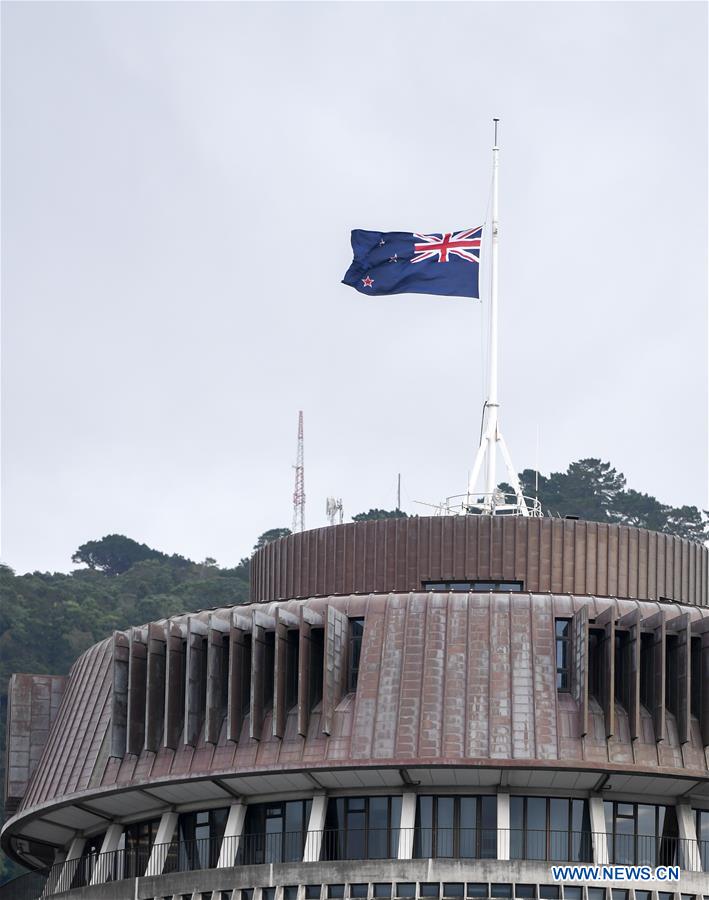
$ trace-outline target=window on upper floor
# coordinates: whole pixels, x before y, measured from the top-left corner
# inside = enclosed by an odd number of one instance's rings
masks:
[[[709,810],[702,810],[700,809],[696,811],[696,831],[700,857],[702,862],[702,867],[705,872],[709,872]]]
[[[396,858],[398,853],[399,834],[401,811],[401,796],[373,796],[360,797],[331,798],[328,802],[325,832],[323,836],[323,859],[332,860],[357,859],[377,859]]]
[[[252,804],[247,806],[244,828],[244,833],[240,842],[237,864],[257,864],[302,861],[312,800],[307,800],[277,801],[272,803]]]
[[[562,691],[569,691],[571,688],[571,620],[567,618],[560,618],[555,620],[556,683],[557,690]]]
[[[702,684],[701,661],[701,637],[697,636],[691,637],[691,713],[695,718],[700,718],[702,701]]]
[[[589,862],[592,857],[590,818],[588,802],[584,799],[510,796],[510,857],[514,859]]]
[[[628,865],[674,865],[677,857],[678,829],[675,807],[648,804],[628,803],[617,801],[606,801],[604,805],[607,838],[610,860],[613,864]]]
[[[493,592],[519,592],[523,590],[523,581],[501,581],[487,580],[459,581],[455,580],[453,581],[426,581],[422,583],[423,589],[427,591]]]
[[[497,852],[497,796],[423,796],[417,798],[414,858],[496,858]]]
[[[285,669],[285,703],[286,709],[290,709],[297,704],[298,700],[299,653],[299,631],[292,629],[287,631],[285,653],[286,660]]]
[[[216,809],[179,813],[176,838],[171,846],[163,868],[164,872],[183,871],[211,868],[216,866],[229,812],[229,807],[221,807]]]
[[[360,663],[362,639],[364,630],[364,617],[358,617],[349,619],[349,638],[348,655],[347,692],[355,692],[357,688],[358,678]]]

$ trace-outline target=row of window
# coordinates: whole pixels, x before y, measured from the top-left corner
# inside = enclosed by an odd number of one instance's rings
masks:
[[[709,900],[709,896],[665,891],[636,890],[570,885],[522,883],[491,883],[381,882],[383,883],[316,884],[226,890],[218,892],[218,900],[393,900],[484,900],[563,900],[603,900]],[[198,895],[200,900],[213,900],[213,893],[209,891]],[[193,900],[194,894],[184,894],[179,900]],[[174,900],[173,894],[156,900]]]
[[[322,861],[398,858],[402,796],[330,797],[323,834],[308,834],[312,800],[306,799],[248,805],[242,835],[224,840],[229,807],[180,814],[173,842],[159,847],[158,871],[169,872],[214,868],[221,854],[232,857],[234,865],[297,862],[304,858],[308,840],[315,841]],[[593,851],[589,806],[586,799],[510,796],[510,830],[497,830],[497,796],[419,795],[417,801],[414,834],[410,850],[414,858],[497,859],[499,840],[506,841],[509,859],[581,862],[591,862]],[[679,863],[678,823],[674,806],[606,801],[604,807],[609,863],[633,865],[671,865]],[[105,867],[101,881],[140,876],[145,872],[154,845],[160,819],[126,825],[117,853],[99,858],[104,835],[98,835],[86,843],[81,863],[73,875],[72,888],[89,882],[95,863]],[[709,870],[709,810],[696,810],[697,845],[705,872]]]
[[[631,649],[629,632],[618,628],[615,633],[614,662],[614,692],[616,700],[627,709],[630,705],[631,675]],[[569,691],[571,687],[572,650],[571,618],[555,619],[556,658],[556,681],[558,691]],[[588,665],[588,680],[589,694],[601,703],[603,688],[604,629],[591,626],[589,630]],[[640,665],[640,703],[648,709],[652,709],[655,686],[654,679],[654,634],[641,632]],[[679,710],[678,635],[666,634],[665,672],[666,708],[676,716]],[[691,714],[699,719],[701,707],[701,636],[691,636]]]

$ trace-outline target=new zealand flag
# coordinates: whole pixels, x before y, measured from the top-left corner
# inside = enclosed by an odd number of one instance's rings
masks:
[[[343,279],[343,283],[353,287],[362,293],[376,296],[400,293],[418,293],[479,298],[479,266],[482,226],[468,230],[434,234],[353,230],[351,236],[354,259]]]

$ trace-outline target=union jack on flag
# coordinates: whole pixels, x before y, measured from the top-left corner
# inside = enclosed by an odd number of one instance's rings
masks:
[[[375,296],[403,293],[421,293],[448,296],[479,298],[479,268],[483,225],[469,229],[428,234],[400,232],[380,232],[357,229],[352,231],[353,261],[343,279],[344,283],[363,293]]]
[[[437,262],[448,262],[452,255],[471,262],[479,263],[479,250],[481,243],[482,226],[459,232],[427,235],[417,233],[413,236],[421,242],[414,245],[415,255],[411,260],[412,264],[435,258]],[[472,251],[478,250],[477,255]]]

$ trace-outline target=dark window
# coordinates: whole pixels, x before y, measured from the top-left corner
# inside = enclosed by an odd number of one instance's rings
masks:
[[[148,821],[137,823],[126,826],[124,832],[125,841],[124,866],[124,878],[140,877],[145,873],[151,850],[156,838],[160,820],[156,818]]]
[[[536,885],[532,884],[515,884],[515,897],[521,900],[533,900],[536,896]]]
[[[674,715],[678,714],[679,689],[678,680],[678,642],[677,635],[673,635],[667,634],[666,639],[666,708]]]
[[[263,887],[262,890],[262,900],[275,900],[275,887]]]
[[[592,859],[592,846],[588,801],[580,799],[511,796],[510,801],[510,857],[516,859],[584,862]]]
[[[366,898],[368,894],[368,884],[350,884],[350,898]]]
[[[647,709],[651,711],[654,705],[654,636],[649,633],[641,633],[641,640],[640,665],[640,702]]]
[[[285,670],[285,703],[286,709],[290,709],[297,704],[298,698],[299,643],[299,632],[296,630],[289,630],[286,634],[286,640],[285,655],[286,659]]]
[[[328,803],[322,850],[324,860],[359,859],[375,859],[396,858],[398,854],[399,831],[401,811],[401,796],[378,796],[374,797],[359,797],[331,798]]]
[[[496,858],[497,852],[496,809],[497,801],[495,796],[478,797],[442,796],[418,796],[417,801],[414,858]]]
[[[563,890],[564,896],[564,900],[582,900],[582,888],[578,886],[564,885]]]
[[[701,695],[702,691],[701,670],[701,637],[691,637],[691,713],[694,717],[699,718],[701,713]]]
[[[627,889],[612,889],[611,894],[612,900],[628,900],[628,895],[629,893]]]
[[[289,862],[294,862],[302,860],[308,826],[311,804],[311,800],[298,800],[260,804],[255,804],[247,806],[244,834],[239,844],[239,853],[238,864],[255,864]]]
[[[659,900],[674,900],[674,892],[664,892],[660,891],[657,895]]]
[[[396,896],[405,900],[409,900],[409,898],[415,898],[416,894],[416,883],[397,883],[396,888]]]
[[[284,886],[283,891],[283,900],[297,900],[298,894],[298,885],[292,886]]]
[[[391,883],[375,883],[373,886],[373,897],[376,900],[389,900],[391,897],[392,887]]]
[[[539,890],[539,894],[540,900],[558,900],[560,894],[558,885],[540,885]]]
[[[311,628],[310,637],[310,664],[309,687],[309,706],[311,710],[321,702],[323,694],[323,661],[324,659],[323,628]]]
[[[589,695],[593,697],[600,702],[602,701],[602,676],[604,667],[603,662],[603,653],[604,629],[589,628],[588,633],[588,685]]]
[[[465,895],[465,887],[464,883],[444,883],[443,888],[443,898],[463,898]]]
[[[605,888],[599,888],[587,887],[587,894],[588,900],[605,900]]]
[[[490,592],[518,592],[523,590],[523,581],[479,581],[457,581],[435,582],[422,582],[423,589],[429,591]]]
[[[100,859],[100,855],[105,833],[104,832],[86,840],[79,862],[76,865],[76,869],[73,875],[70,886],[73,888],[83,887],[90,884],[97,862],[101,869],[105,868],[104,860]]]
[[[267,631],[264,634],[264,668],[262,682],[263,686],[262,705],[264,712],[273,708],[274,682],[275,650],[275,632]]]
[[[489,888],[487,883],[467,883],[467,898],[488,898]]]
[[[306,900],[320,900],[321,892],[321,885],[305,885],[305,896]]]
[[[250,706],[251,670],[252,646],[252,638],[251,634],[244,634],[243,643],[242,666],[242,670],[240,674],[241,692],[241,703],[244,714],[248,713]]]
[[[253,888],[246,889],[242,889],[240,892],[241,900],[253,900]]]
[[[364,629],[364,618],[354,618],[349,620],[349,633],[348,664],[347,687],[348,692],[355,692],[357,688],[358,677],[360,662],[362,638]]]
[[[171,845],[163,868],[163,872],[184,871],[211,868],[216,866],[226,826],[229,811],[228,807],[205,811],[181,813],[178,818],[176,840]]]
[[[490,896],[493,898],[512,898],[512,885],[508,883],[493,883],[491,886],[491,892]]]
[[[630,700],[630,646],[629,635],[627,631],[616,630],[615,637],[614,688],[615,699],[628,711]],[[623,898],[615,898],[615,900],[623,900]]]
[[[344,897],[344,892],[345,884],[333,884],[328,886],[328,897],[332,900],[337,900]]]
[[[569,691],[571,688],[571,619],[555,619],[555,626],[556,656],[556,682],[557,690],[564,691]]]
[[[637,890],[637,888],[634,892],[635,900],[651,900],[651,892],[646,890]]]
[[[605,801],[604,808],[611,863],[621,865],[673,865],[676,857],[678,832],[675,808],[648,804],[627,803],[615,801]]]
[[[429,897],[439,898],[440,886],[438,883],[421,883],[419,891],[421,897]]]

